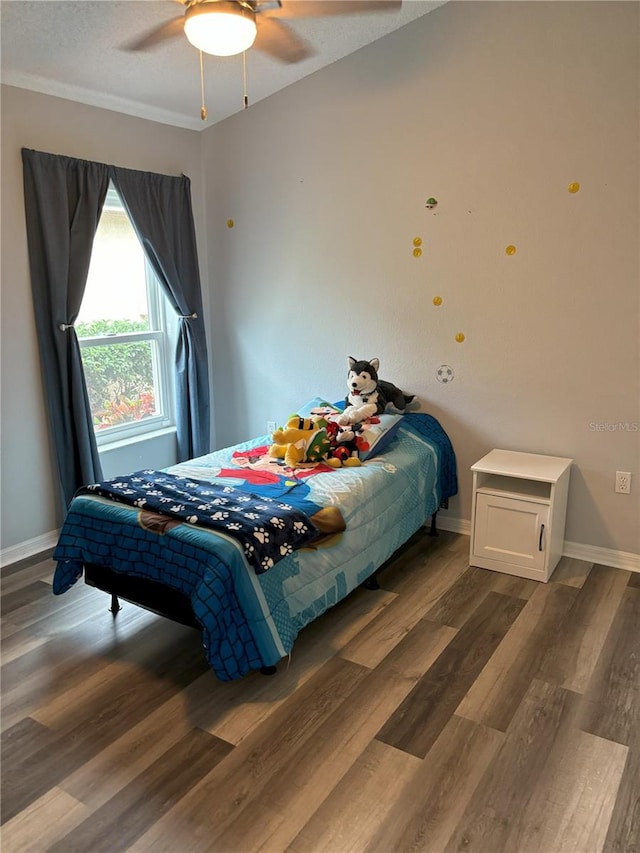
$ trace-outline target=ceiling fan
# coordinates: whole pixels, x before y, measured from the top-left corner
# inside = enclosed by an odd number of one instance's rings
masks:
[[[402,0],[174,0],[185,7],[184,13],[171,19],[124,45],[125,49],[137,51],[151,49],[168,39],[184,33],[191,44],[200,51],[219,56],[228,56],[242,53],[252,46],[279,61],[289,63],[299,62],[313,55],[314,50],[282,19],[331,16],[345,14],[392,11],[401,8]]]

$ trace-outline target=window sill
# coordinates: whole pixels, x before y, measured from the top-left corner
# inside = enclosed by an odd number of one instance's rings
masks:
[[[151,431],[110,442],[98,445],[98,449],[99,455],[110,451],[132,446],[138,444],[164,437],[165,436],[176,433],[176,426],[170,426]]]

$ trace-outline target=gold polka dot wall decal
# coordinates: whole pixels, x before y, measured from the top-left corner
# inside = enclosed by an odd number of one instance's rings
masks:
[[[422,245],[422,241],[423,242],[421,237],[415,237],[413,240],[413,245],[417,247],[419,247]]]
[[[233,228],[235,224],[233,219],[228,219],[227,222],[227,227],[229,228]]]
[[[413,249],[413,256],[417,258],[421,256],[422,254],[422,249],[418,247],[417,247]]]
[[[456,342],[460,343],[464,342],[465,338],[465,337],[464,333],[460,332],[456,334],[455,338]]]
[[[433,303],[436,307],[441,305],[443,301],[441,296],[434,296],[433,299]]]
[[[516,247],[513,245],[508,245],[505,249],[506,254],[510,256],[514,255],[516,252]]]
[[[580,183],[578,182],[573,182],[569,184],[568,188],[568,192],[573,194],[577,193],[580,189]]]

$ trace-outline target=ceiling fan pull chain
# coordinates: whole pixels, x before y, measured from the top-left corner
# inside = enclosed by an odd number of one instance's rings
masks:
[[[246,56],[246,51],[243,51],[242,55],[243,61],[243,99],[244,109],[248,108],[247,81]]]
[[[201,110],[200,112],[202,121],[207,121],[207,111],[205,103],[205,92],[204,77],[203,56],[203,52],[199,50],[200,73],[201,95]]]

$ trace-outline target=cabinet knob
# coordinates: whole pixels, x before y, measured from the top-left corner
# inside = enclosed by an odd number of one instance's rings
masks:
[[[541,524],[540,530],[539,543],[539,551],[543,551],[543,536],[545,524]]]

